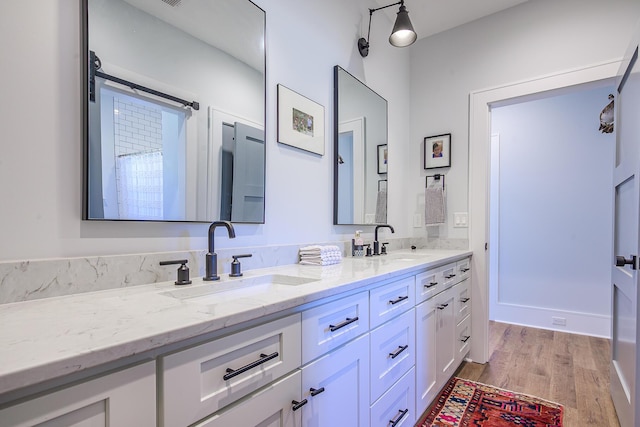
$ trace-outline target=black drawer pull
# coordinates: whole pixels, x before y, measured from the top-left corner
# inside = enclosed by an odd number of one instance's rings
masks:
[[[293,400],[292,402],[293,406],[292,408],[294,412],[295,411],[299,409],[308,403],[308,400],[306,399],[303,400],[298,402],[298,401]]]
[[[399,355],[405,350],[408,348],[408,345],[404,345],[406,346],[400,346],[399,345],[398,350],[394,351],[396,352],[390,353],[389,352],[389,356],[392,358],[390,359],[394,359]]]
[[[408,409],[404,409],[406,410],[399,410],[399,416],[397,416],[395,420],[389,420],[390,425],[391,427],[395,427],[402,419],[408,413]]]
[[[336,325],[329,325],[330,327],[330,331],[333,332],[350,324],[359,320],[357,316],[353,318],[348,318],[344,321]]]
[[[471,269],[469,268],[462,268],[459,270],[463,273],[465,273]]]
[[[462,298],[459,300],[463,303],[467,303],[470,299],[471,298]]]
[[[452,273],[452,274],[445,276],[446,279],[450,279],[456,276],[456,275]]]
[[[462,339],[460,340],[465,343],[470,339],[470,336],[466,336]]]
[[[398,299],[394,300],[389,300],[389,304],[395,305],[396,304],[400,302],[408,299],[410,297],[408,296],[400,296],[402,297],[398,297]]]
[[[236,370],[229,368],[226,369],[226,374],[222,377],[225,381],[230,379],[238,375],[256,367],[262,364],[279,356],[279,352],[275,352],[268,355],[261,353],[260,355],[260,359],[250,363]]]
[[[439,283],[437,282],[430,282],[429,284],[425,284],[424,287],[426,288],[430,288],[437,285]]]
[[[311,396],[315,396],[325,391],[325,389],[326,388],[322,387],[318,389],[310,388],[310,394]]]
[[[440,310],[442,310],[448,306],[448,302],[447,304],[442,304],[437,307]]]

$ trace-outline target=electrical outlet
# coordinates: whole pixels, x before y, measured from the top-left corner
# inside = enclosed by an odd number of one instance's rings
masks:
[[[566,318],[560,317],[552,317],[552,324],[555,325],[562,326],[566,326]]]
[[[453,226],[456,228],[467,228],[468,226],[468,213],[466,212],[457,212],[459,213],[454,213],[454,222]]]

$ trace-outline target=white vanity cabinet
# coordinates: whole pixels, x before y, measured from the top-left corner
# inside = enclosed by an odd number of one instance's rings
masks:
[[[161,427],[180,427],[193,424],[267,385],[281,377],[297,369],[301,363],[301,350],[300,345],[301,327],[300,314],[298,313],[193,347],[160,357],[160,384],[158,396],[161,406]],[[263,415],[268,415],[273,408],[265,408]]]
[[[156,391],[155,362],[151,361],[79,383],[0,410],[0,427],[30,427],[36,425],[40,427],[68,427],[129,426],[156,427]]]
[[[469,351],[471,341],[470,266],[470,258],[464,259],[415,276],[417,287],[416,324],[416,404],[418,415],[428,407],[439,391],[453,374]],[[425,291],[428,285],[436,290]],[[436,281],[438,285],[430,285]]]

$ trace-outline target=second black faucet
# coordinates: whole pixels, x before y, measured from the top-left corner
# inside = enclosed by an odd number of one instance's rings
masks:
[[[217,273],[217,255],[215,251],[214,237],[215,229],[220,226],[224,226],[227,230],[229,238],[235,238],[235,231],[230,221],[215,221],[210,225],[208,233],[208,252],[205,257],[205,275],[202,280],[211,281],[219,280],[221,278]]]

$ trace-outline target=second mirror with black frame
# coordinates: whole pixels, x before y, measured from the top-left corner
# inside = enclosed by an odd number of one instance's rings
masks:
[[[387,162],[388,133],[387,120],[387,101],[355,77],[339,66],[334,66],[334,73],[334,224],[345,224],[362,225],[387,223],[387,185],[388,181]]]
[[[84,110],[85,118],[85,191],[84,219],[105,220],[183,221],[210,222],[216,220],[253,223],[264,223],[265,179],[265,12],[249,0],[192,0],[180,2],[153,0],[81,0],[83,4],[86,90]]]

